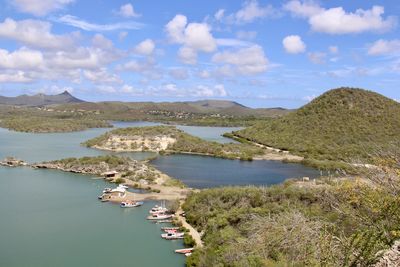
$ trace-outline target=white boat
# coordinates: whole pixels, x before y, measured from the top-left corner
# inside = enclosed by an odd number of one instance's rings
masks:
[[[104,188],[103,193],[110,193],[112,189],[110,188]]]
[[[143,205],[143,202],[129,201],[125,201],[120,203],[120,207],[125,208],[137,207]]]
[[[192,253],[186,253],[185,256],[188,257],[192,255]]]
[[[147,217],[148,220],[162,220],[169,219],[173,217],[173,215],[165,214],[153,214]]]
[[[195,248],[186,248],[182,249],[179,249],[175,250],[175,253],[183,254],[187,255],[185,254],[192,253],[194,249]]]
[[[169,233],[161,234],[161,237],[168,240],[179,239],[183,239],[184,237],[184,233],[178,232],[176,233]]]
[[[151,214],[159,214],[164,213],[168,211],[168,209],[164,207],[156,205],[156,206],[152,208],[149,212]]]
[[[119,184],[118,187],[126,189],[130,188],[129,187],[125,185],[121,184]]]

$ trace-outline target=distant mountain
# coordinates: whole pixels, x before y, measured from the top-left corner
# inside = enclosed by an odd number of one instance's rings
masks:
[[[6,105],[25,106],[43,106],[57,104],[81,103],[86,101],[78,99],[71,95],[68,91],[64,91],[63,93],[55,95],[38,94],[30,96],[31,95],[23,95],[15,97],[8,97],[0,96],[0,104]]]
[[[201,100],[197,101],[189,102],[184,102],[190,105],[200,107],[212,109],[223,109],[237,107],[242,108],[249,109],[249,108],[243,105],[233,101],[219,100]]]
[[[398,148],[400,141],[400,103],[376,93],[360,89],[346,88],[339,88],[327,92],[301,108],[286,115],[275,119],[270,119],[235,133],[240,137],[270,146],[291,151],[312,159],[342,161],[371,159],[374,153],[384,151],[394,146]]]

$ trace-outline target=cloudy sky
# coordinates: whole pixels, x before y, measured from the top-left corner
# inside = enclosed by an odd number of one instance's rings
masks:
[[[269,106],[298,107],[327,90],[342,86],[360,87],[376,91],[394,99],[400,99],[400,34],[398,22],[400,11],[400,5],[394,0],[332,0],[328,1],[294,0],[284,1],[262,0],[205,0],[201,1],[177,0],[135,0],[129,1],[105,0],[0,0],[0,94],[9,96],[39,93],[57,93],[67,90],[79,97],[89,101],[110,100],[137,101],[176,101],[202,99],[231,99],[253,107]]]

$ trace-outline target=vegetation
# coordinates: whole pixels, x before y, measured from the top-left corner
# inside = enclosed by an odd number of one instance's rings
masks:
[[[230,187],[204,190],[189,196],[183,207],[188,221],[200,231],[204,231],[205,248],[195,251],[187,261],[187,266],[370,266],[377,262],[385,249],[389,248],[400,235],[400,158],[398,152],[396,157],[391,156],[383,159],[381,167],[370,172],[366,177],[350,180],[326,181],[316,185],[300,186],[295,181],[267,188],[253,187]]]
[[[177,140],[173,143],[169,144],[167,148],[162,150],[166,152],[181,153],[196,153],[214,156],[217,157],[233,159],[239,158],[243,160],[252,160],[253,156],[259,155],[264,153],[264,150],[255,146],[247,144],[237,144],[231,143],[227,144],[223,144],[215,142],[206,141],[200,138],[188,134],[172,126],[152,126],[148,127],[136,127],[116,129],[90,140],[86,141],[84,144],[89,147],[95,146],[100,147],[110,146],[116,148],[129,151],[137,149],[142,150],[155,150],[151,147],[157,146],[157,144],[148,147],[144,144],[132,143],[133,141],[145,138],[151,142],[157,143],[156,137],[169,137]],[[108,143],[112,137],[118,137],[119,141],[113,141],[112,144],[108,144]]]
[[[376,93],[359,89],[341,88],[329,91],[298,110],[279,118],[271,119],[234,133],[238,137],[291,152],[303,156],[310,161],[305,163],[319,163],[314,160],[325,161],[352,162],[350,161],[373,162],[371,153],[376,150],[385,150],[396,141],[400,140],[400,104]]]
[[[45,167],[48,168],[52,168],[81,173],[86,173],[100,175],[110,171],[115,171],[119,174],[115,182],[118,183],[124,183],[126,179],[128,179],[140,183],[142,179],[150,183],[154,183],[156,178],[160,177],[161,173],[153,167],[141,162],[125,157],[120,157],[112,155],[105,155],[105,156],[73,158],[69,158],[36,164],[36,166],[41,168]]]

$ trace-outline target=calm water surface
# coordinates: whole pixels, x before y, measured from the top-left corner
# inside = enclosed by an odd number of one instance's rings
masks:
[[[298,164],[289,163],[285,164],[278,161],[261,161],[257,160],[249,162],[250,161],[229,160],[202,156],[190,155],[170,155],[168,156],[161,156],[151,161],[152,165],[171,176],[181,180],[190,187],[197,188],[206,188],[233,185],[270,185],[280,183],[289,178],[310,177],[312,178],[320,176],[317,170]]]
[[[132,209],[121,209],[116,205],[98,202],[96,197],[106,185],[104,181],[85,176],[49,170],[35,170],[28,168],[12,168],[0,167],[0,266],[10,267],[87,266],[184,266],[184,257],[173,253],[174,249],[182,247],[182,241],[166,241],[161,239],[159,226],[145,220],[148,210],[155,203],[146,203],[143,207]],[[314,171],[300,165],[261,161],[246,162],[185,155],[161,156],[152,163],[167,173],[182,180],[190,186],[200,188],[227,185],[257,184],[262,185],[282,182],[285,178],[303,176],[313,176]],[[29,162],[37,162],[72,157],[93,156],[112,153],[85,148],[79,144],[111,129],[92,129],[80,132],[68,133],[40,134],[20,133],[0,128],[0,159],[11,155]],[[211,141],[226,142],[230,140],[219,136],[225,132],[235,130],[237,128],[178,126],[189,133]],[[145,126],[158,124],[146,122],[116,122],[115,127]],[[143,159],[156,155],[152,153],[121,153],[136,159]]]

